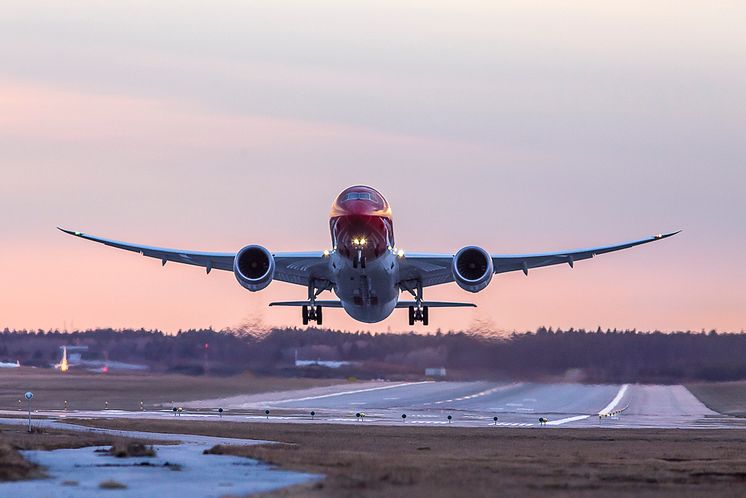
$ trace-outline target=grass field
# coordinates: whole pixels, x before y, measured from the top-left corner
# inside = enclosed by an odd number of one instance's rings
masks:
[[[704,383],[690,384],[686,386],[699,400],[711,409],[724,414],[742,417],[746,417],[746,381],[736,381],[734,382],[710,383]]]
[[[717,496],[738,494],[746,479],[746,432],[731,430],[530,429],[382,426],[305,424],[158,421],[117,419],[81,422],[86,424],[122,429],[201,434],[273,440],[287,444],[237,447],[216,447],[213,451],[257,458],[290,469],[324,474],[328,477],[322,482],[274,492],[270,496],[398,496],[402,497],[528,495],[547,494],[572,496],[583,495],[700,495]]]
[[[111,409],[138,410],[142,400],[146,409],[165,403],[207,399],[242,394],[248,394],[306,388],[340,383],[345,380],[259,377],[248,374],[227,377],[193,376],[141,373],[129,374],[100,374],[70,371],[63,374],[58,371],[26,368],[0,370],[0,409],[12,410],[27,409],[23,394],[27,391],[34,392],[33,409],[64,409],[64,400],[68,400],[68,409],[89,409],[100,410],[107,407]]]

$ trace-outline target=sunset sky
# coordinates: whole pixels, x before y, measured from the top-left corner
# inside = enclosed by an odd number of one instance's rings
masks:
[[[328,249],[328,210],[336,194],[350,184],[368,184],[380,190],[392,205],[397,241],[405,250],[452,252],[473,243],[495,253],[537,252],[612,243],[683,228],[675,238],[576,264],[496,276],[486,291],[471,296],[453,284],[427,289],[426,298],[476,301],[477,310],[434,310],[427,330],[487,327],[502,331],[555,327],[744,330],[746,318],[746,3],[737,1],[554,2],[550,1],[88,2],[10,2],[3,6],[0,28],[0,328],[142,327],[166,329],[236,326],[247,320],[273,325],[300,325],[300,311],[265,307],[272,300],[305,298],[306,289],[277,282],[258,294],[243,290],[232,274],[160,262],[69,237],[55,230],[56,225],[125,241],[185,249],[235,251],[252,242],[276,251]],[[337,309],[324,314],[329,328],[408,331],[403,310],[374,327],[357,323]]]

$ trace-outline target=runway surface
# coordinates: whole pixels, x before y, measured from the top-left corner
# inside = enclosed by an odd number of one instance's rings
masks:
[[[711,411],[681,385],[596,385],[572,383],[547,384],[523,382],[505,383],[481,381],[471,382],[396,382],[375,381],[342,384],[296,391],[279,392],[179,403],[183,411],[176,413],[169,406],[157,411],[133,412],[110,410],[93,412],[83,411],[50,411],[37,414],[58,417],[125,417],[146,418],[179,417],[185,419],[216,418],[218,408],[224,408],[222,418],[227,420],[271,422],[397,424],[523,427],[576,427],[655,428],[746,428],[746,420],[727,416]]]
[[[380,382],[337,386],[301,391],[240,397],[187,404],[194,407],[222,404],[231,409],[264,409],[288,411],[288,417],[312,410],[335,422],[355,420],[354,413],[365,413],[364,423],[388,422],[433,425],[449,424],[448,415],[452,417],[450,423],[461,425],[490,425],[521,427],[539,426],[539,418],[546,418],[546,426],[586,427],[597,426],[620,427],[665,427],[669,428],[694,427],[746,427],[746,421],[724,416],[709,410],[682,385],[611,385],[471,382],[433,382],[387,383]]]

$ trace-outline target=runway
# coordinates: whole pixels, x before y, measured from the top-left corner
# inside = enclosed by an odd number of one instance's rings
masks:
[[[179,403],[183,410],[176,413],[169,407],[154,411],[136,412],[111,410],[95,411],[43,411],[36,414],[62,418],[97,418],[106,417],[147,418],[178,417],[184,419],[218,418],[217,408],[223,408],[222,420],[270,422],[396,424],[518,427],[545,427],[682,428],[746,428],[746,420],[722,415],[708,409],[682,385],[602,385],[571,383],[494,382],[482,381],[460,382],[396,382],[374,381],[341,384],[324,387]]]
[[[741,420],[723,416],[710,410],[681,385],[593,385],[570,383],[550,384],[530,383],[458,382],[416,382],[412,383],[385,383],[357,386],[335,386],[311,392],[291,392],[270,400],[258,396],[232,400],[231,408],[301,411],[314,410],[344,420],[359,412],[366,414],[364,423],[387,422],[433,425],[457,424],[462,425],[490,425],[521,427],[540,426],[539,417],[547,419],[546,426],[585,427],[664,427],[668,428],[715,427],[741,427]]]

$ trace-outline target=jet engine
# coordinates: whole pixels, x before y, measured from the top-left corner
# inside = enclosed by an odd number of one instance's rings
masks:
[[[240,250],[235,256],[233,267],[234,274],[241,286],[250,291],[254,292],[259,291],[267,287],[273,279],[275,268],[275,263],[273,255],[264,247],[257,245],[248,245]]]
[[[474,246],[468,246],[459,250],[453,259],[452,266],[452,270],[455,281],[464,290],[475,293],[484,289],[490,282],[494,272],[494,268],[492,260],[490,256],[484,249]]]

